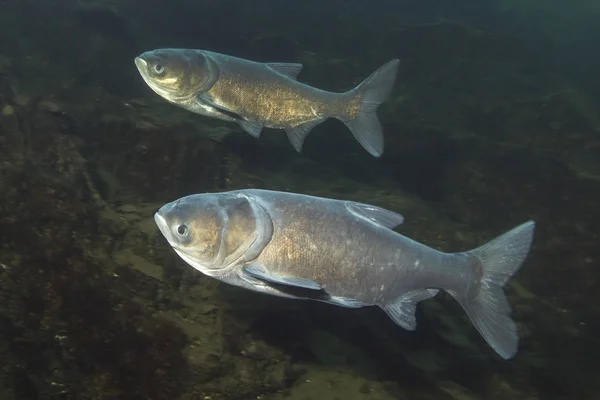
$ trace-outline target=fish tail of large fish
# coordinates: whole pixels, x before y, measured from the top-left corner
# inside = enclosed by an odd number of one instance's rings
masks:
[[[491,347],[504,359],[512,358],[516,354],[518,345],[518,338],[516,324],[510,317],[511,309],[503,290],[504,286],[520,267],[529,252],[533,236],[535,224],[532,220],[518,226],[485,244],[475,249],[461,254],[469,256],[462,258],[475,268],[471,278],[475,281],[465,286],[465,293],[449,292],[463,308],[476,328]]]
[[[373,156],[378,157],[382,155],[384,148],[384,140],[381,125],[376,113],[377,108],[389,97],[395,83],[399,63],[399,59],[394,59],[383,65],[350,92],[352,99],[358,100],[358,113],[338,117],[351,131],[358,142]]]

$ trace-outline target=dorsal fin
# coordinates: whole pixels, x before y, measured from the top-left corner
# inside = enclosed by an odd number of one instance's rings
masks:
[[[347,209],[352,213],[360,217],[368,219],[373,222],[387,228],[392,229],[402,223],[404,219],[402,215],[376,206],[355,202],[347,201],[346,204]]]
[[[277,72],[295,80],[297,79],[297,75],[302,71],[303,65],[299,63],[266,63],[267,67],[268,66]]]

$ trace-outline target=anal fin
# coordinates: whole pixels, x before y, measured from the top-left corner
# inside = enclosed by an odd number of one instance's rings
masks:
[[[391,303],[382,307],[388,316],[397,324],[407,330],[415,330],[417,325],[415,316],[416,308],[416,304],[420,301],[428,299],[435,296],[439,291],[436,289],[425,289],[423,290],[418,290],[409,292],[404,294]]]
[[[294,148],[297,152],[301,152],[305,138],[309,134],[312,129],[321,123],[326,119],[324,118],[319,118],[297,126],[292,128],[287,128],[286,131],[289,140]]]
[[[261,123],[253,122],[241,119],[240,119],[236,121],[238,122],[238,123],[242,128],[242,129],[252,136],[256,138],[258,138],[262,132],[263,126]]]

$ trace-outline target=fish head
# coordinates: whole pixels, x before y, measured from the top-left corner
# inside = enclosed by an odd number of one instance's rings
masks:
[[[162,97],[171,102],[179,104],[192,99],[196,96],[209,90],[217,80],[219,74],[217,65],[206,55],[201,50],[168,48],[154,50],[145,52],[136,57],[134,61],[137,68],[143,79],[152,90]]]
[[[238,270],[247,263],[255,259],[270,241],[273,229],[272,222],[266,210],[252,199],[244,195],[230,192],[226,193],[210,193],[187,196],[165,205],[156,212],[154,219],[161,232],[178,255],[192,267],[209,276],[219,278]]]

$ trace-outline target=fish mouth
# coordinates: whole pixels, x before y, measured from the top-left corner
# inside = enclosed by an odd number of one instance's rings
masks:
[[[178,97],[174,96],[172,92],[158,84],[151,76],[148,65],[147,61],[142,58],[138,56],[139,57],[135,57],[134,62],[141,76],[146,84],[157,94],[168,101],[173,103],[178,104]]]
[[[146,61],[138,56],[139,57],[135,57],[134,62],[140,73],[145,74],[147,70],[147,65],[148,65]]]
[[[182,249],[177,246],[174,240],[172,240],[172,236],[165,219],[160,213],[159,211],[154,214],[154,219],[159,229],[175,252],[187,263],[194,268],[208,276],[212,276],[216,274],[211,273],[211,268],[205,266],[198,262],[192,255],[188,254]]]
[[[171,232],[165,219],[161,214],[160,211],[155,213],[154,218],[156,224],[163,235],[168,242],[171,247],[180,255],[183,251],[180,249],[178,247],[175,240],[173,240]]]
[[[150,75],[148,71],[148,65],[147,61],[138,56],[139,57],[135,57],[134,62],[141,76],[147,85],[156,92],[156,88],[157,89],[156,85],[150,77]],[[162,95],[162,94],[157,92],[158,94]]]
[[[165,219],[160,213],[161,212],[156,212],[154,216],[154,219],[156,224],[163,235],[166,238],[170,245],[174,247],[171,238],[171,233],[169,229],[168,225]]]
[[[147,61],[142,58],[138,56],[139,57],[135,57],[134,62],[141,76],[147,85],[151,88],[156,91],[156,87],[157,85],[155,84],[150,76],[149,69]],[[156,92],[159,94],[161,93]]]
[[[173,236],[169,228],[165,218],[161,215],[160,210],[154,214],[154,219],[156,224],[163,235],[171,247],[180,255],[185,254],[185,250],[178,248],[177,241],[173,239]]]

